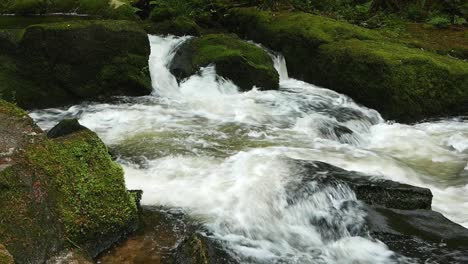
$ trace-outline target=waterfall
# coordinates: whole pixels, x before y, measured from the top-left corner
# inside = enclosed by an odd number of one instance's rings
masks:
[[[395,255],[383,244],[368,237],[362,229],[365,213],[352,191],[345,187],[318,188],[312,183],[308,183],[312,195],[289,204],[288,186],[302,180],[292,172],[296,169],[287,160],[294,159],[323,161],[345,169],[358,171],[397,181],[430,188],[434,194],[434,208],[453,220],[468,227],[468,198],[465,194],[468,189],[468,121],[455,119],[412,125],[386,123],[376,111],[357,104],[347,96],[288,77],[284,56],[274,54],[274,64],[280,75],[281,89],[277,91],[259,91],[255,89],[241,94],[233,83],[216,75],[216,64],[201,69],[200,73],[178,83],[168,68],[176,50],[189,38],[150,36],[152,52],[149,63],[154,89],[153,95],[139,98],[125,98],[123,102],[110,104],[92,103],[78,105],[65,109],[48,109],[35,111],[30,114],[45,130],[64,117],[78,117],[81,123],[96,132],[119,156],[119,162],[124,166],[128,188],[144,190],[143,204],[182,208],[193,217],[200,220],[213,236],[221,240],[245,263],[395,263]]]

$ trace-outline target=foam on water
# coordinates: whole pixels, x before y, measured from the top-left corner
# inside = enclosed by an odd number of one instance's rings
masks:
[[[137,98],[124,98],[117,104],[86,103],[65,109],[50,109],[35,111],[30,114],[43,128],[48,129],[64,117],[78,117],[82,124],[97,132],[110,147],[115,149],[125,170],[128,188],[144,190],[143,204],[181,207],[202,222],[214,236],[224,241],[244,263],[393,263],[398,261],[385,245],[368,237],[362,229],[365,214],[352,191],[345,187],[320,189],[310,183],[311,196],[289,205],[288,186],[302,179],[293,175],[288,159],[317,160],[341,167],[415,185],[431,188],[434,194],[434,208],[456,222],[468,227],[468,175],[468,121],[459,119],[410,125],[386,123],[376,111],[360,106],[344,95],[288,77],[285,61],[281,55],[274,56],[274,61],[281,78],[280,91],[252,91],[240,93],[232,82],[216,75],[215,64],[201,69],[200,73],[178,83],[167,68],[176,50],[187,38],[149,36],[152,48],[150,67],[155,92],[152,96]]]

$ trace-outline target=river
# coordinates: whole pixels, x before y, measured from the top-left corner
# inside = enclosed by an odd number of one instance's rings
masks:
[[[327,188],[316,190],[313,195],[290,206],[288,200],[287,185],[299,178],[293,176],[287,161],[291,159],[321,161],[346,169],[431,189],[434,195],[433,209],[440,212],[453,221],[468,228],[468,118],[454,118],[409,125],[385,121],[376,111],[357,104],[344,95],[288,77],[287,66],[283,57],[278,54],[272,56],[280,76],[280,90],[239,92],[233,83],[216,75],[215,66],[210,66],[179,84],[169,71],[168,66],[178,46],[190,37],[150,37],[152,52],[149,62],[154,91],[151,96],[136,98],[123,98],[107,103],[89,102],[67,108],[32,111],[31,115],[43,129],[48,129],[64,118],[77,117],[81,123],[97,133],[112,150],[124,168],[128,188],[144,190],[143,204],[181,208],[206,226],[213,236],[226,242],[229,248],[245,263],[393,263],[400,262],[384,244],[356,231],[364,224],[365,211],[359,206],[349,206],[343,209],[343,204],[357,201],[354,193],[348,188]],[[321,219],[333,227],[331,231],[320,225],[314,225],[310,219]]]

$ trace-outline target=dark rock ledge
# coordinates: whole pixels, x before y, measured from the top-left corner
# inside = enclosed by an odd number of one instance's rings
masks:
[[[363,201],[362,208],[367,212],[366,225],[359,235],[368,235],[383,242],[392,250],[398,254],[411,258],[420,263],[468,263],[468,229],[451,221],[439,213],[431,210],[432,195],[430,190],[386,180],[356,172],[349,171],[321,162],[315,162],[296,160],[290,160],[291,167],[297,173],[293,176],[303,179],[298,184],[291,186],[290,192],[291,202],[295,201],[297,197],[304,197],[310,189],[306,185],[311,182],[315,182],[323,186],[331,186],[345,185],[355,192],[357,199]]]

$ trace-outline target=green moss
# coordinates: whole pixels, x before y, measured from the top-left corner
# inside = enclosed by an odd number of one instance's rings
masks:
[[[219,75],[231,80],[240,87],[241,90],[246,91],[252,89],[253,85],[265,90],[278,89],[279,83],[279,76],[275,69],[271,58],[263,49],[253,44],[243,41],[234,35],[218,34],[209,34],[193,40],[180,50],[174,59],[175,63],[172,69],[176,76],[183,78],[190,76],[203,67],[214,64]]]
[[[193,41],[193,45],[196,55],[194,58],[193,62],[197,68],[229,58],[236,57],[242,57],[246,59],[247,63],[255,69],[268,70],[274,70],[270,56],[260,48],[250,43],[241,40],[234,35],[215,34],[211,35],[208,35],[198,38]]]
[[[317,66],[312,69],[316,73],[312,77],[315,82],[327,87],[332,87],[338,91],[349,95],[359,102],[376,109],[389,118],[404,121],[412,121],[431,116],[458,115],[467,112],[468,84],[468,63],[454,59],[407,47],[392,43],[375,41],[347,40],[321,46],[316,57]]]
[[[112,161],[105,146],[94,133],[88,130],[82,130],[78,132],[52,140],[40,135],[30,139],[24,149],[14,157],[15,163],[0,172],[0,239],[19,263],[43,263],[51,256],[68,247],[78,247],[93,256],[100,252],[126,233],[133,230],[138,219],[135,198],[126,191],[122,168]]]
[[[24,118],[22,117],[28,116],[28,113],[22,109],[13,104],[0,99],[0,113],[9,116],[11,116],[19,118]]]
[[[226,21],[227,26],[246,35],[258,33],[260,35],[255,38],[268,38],[268,40],[275,42],[281,41],[283,37],[289,37],[293,40],[301,39],[308,42],[313,47],[325,43],[329,43],[333,41],[353,38],[365,40],[374,39],[379,39],[382,37],[377,33],[367,29],[321,16],[298,12],[283,12],[275,13],[257,10],[250,8],[238,8],[230,11]],[[272,35],[277,35],[278,39],[271,39]]]
[[[47,177],[56,192],[54,199],[57,204],[57,210],[64,224],[66,237],[75,243],[83,245],[100,237],[116,233],[123,230],[137,220],[137,209],[125,188],[123,173],[121,167],[112,161],[105,146],[92,131],[83,131],[55,141],[46,139],[42,144],[32,145],[27,151],[26,160],[33,171],[39,171]]]
[[[0,13],[31,14],[67,13],[74,13],[90,15],[96,17],[112,18],[127,19],[132,20],[136,18],[134,13],[139,10],[133,7],[134,1],[126,0],[3,0],[4,2],[0,4]]]

